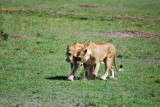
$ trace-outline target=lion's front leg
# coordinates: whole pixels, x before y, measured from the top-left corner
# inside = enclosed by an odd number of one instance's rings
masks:
[[[89,65],[84,63],[83,65],[84,67],[85,72],[85,76],[88,80],[89,78],[88,79],[89,74],[89,70],[88,72],[89,68]]]
[[[91,78],[92,70],[93,66],[91,65],[87,65],[87,67],[86,78],[89,79]]]
[[[100,66],[100,63],[97,63],[95,66],[94,72],[92,72],[91,79],[95,79],[97,76],[98,71]]]
[[[76,64],[71,64],[71,73],[69,77],[68,76],[68,80],[73,81],[74,77],[78,67],[76,66],[74,65]]]

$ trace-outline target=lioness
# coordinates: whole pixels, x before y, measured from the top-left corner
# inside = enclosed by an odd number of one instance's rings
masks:
[[[105,64],[105,71],[104,75],[100,77],[103,80],[105,80],[108,75],[108,70],[112,71],[111,72],[111,78],[114,78],[114,72],[112,67],[111,64],[113,59],[116,70],[121,71],[119,70],[118,69],[116,65],[115,59],[116,49],[114,45],[110,43],[107,42],[97,43],[96,44],[91,42],[88,42],[81,51],[77,54],[76,61],[76,65],[79,66],[83,64],[84,63],[88,64],[89,65],[93,65],[94,67],[94,71],[92,73],[91,78],[94,79],[96,78],[99,68],[100,64],[100,62],[104,62]]]
[[[69,77],[68,76],[68,80],[74,81],[73,80],[74,76],[78,68],[78,66],[76,66],[75,62],[75,58],[77,55],[78,50],[81,50],[84,46],[84,44],[80,44],[77,42],[76,42],[70,47],[71,46],[67,45],[66,57],[66,61],[70,63],[71,65],[71,73]],[[88,71],[86,74],[87,79],[88,77],[88,73],[90,73],[91,67],[90,67],[86,64],[82,64],[84,65],[84,69]]]

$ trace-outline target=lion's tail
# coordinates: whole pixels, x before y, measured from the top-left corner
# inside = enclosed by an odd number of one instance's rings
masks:
[[[122,67],[124,66],[120,65],[120,69],[117,68],[116,61],[116,55],[114,55],[113,60],[115,67],[117,71],[123,71]]]

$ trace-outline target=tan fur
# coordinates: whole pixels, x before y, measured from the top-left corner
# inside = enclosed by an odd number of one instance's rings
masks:
[[[80,43],[76,42],[70,47],[71,46],[67,45],[66,57],[66,61],[70,63],[71,65],[71,73],[69,77],[68,76],[68,80],[74,81],[73,80],[73,79],[78,68],[78,66],[76,66],[75,62],[75,58],[77,55],[78,51],[79,51],[85,46],[82,44],[78,44]],[[87,67],[90,67],[86,64],[83,64],[85,71],[86,69],[89,73],[89,69],[90,70],[92,69]],[[86,73],[87,79],[88,77],[88,73]]]
[[[80,43],[76,42],[70,47],[71,46],[67,45],[66,57],[66,61],[69,62],[73,62],[73,58],[77,56],[78,49],[79,51],[81,49],[85,46],[82,44],[78,44]]]
[[[94,66],[94,68],[95,68],[93,73],[92,74],[91,78],[94,79],[96,78],[99,68],[100,64],[100,62],[104,62],[105,64],[105,72],[103,76],[100,78],[103,80],[105,80],[108,75],[108,70],[112,71],[111,72],[111,78],[114,78],[114,72],[112,66],[111,67],[112,60],[114,60],[114,64],[117,70],[118,70],[116,65],[115,60],[116,49],[114,45],[110,43],[107,42],[97,43],[96,44],[91,42],[88,42],[84,44],[84,48],[79,52],[78,53],[77,57],[76,58],[76,65],[79,66],[83,63],[87,63],[86,64]]]

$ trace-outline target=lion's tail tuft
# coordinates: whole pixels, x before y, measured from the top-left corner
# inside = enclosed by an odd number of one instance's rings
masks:
[[[122,67],[123,69],[123,65],[120,65],[120,69],[117,70],[119,71],[123,71]]]
[[[116,70],[119,71],[123,71],[122,67],[123,69],[123,65],[120,65],[120,69],[117,68],[116,62],[116,58],[115,54],[113,60]]]

